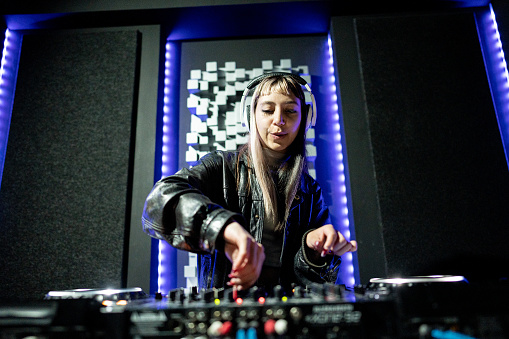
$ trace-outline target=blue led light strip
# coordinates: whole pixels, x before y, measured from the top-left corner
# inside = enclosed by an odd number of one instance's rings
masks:
[[[484,59],[494,105],[498,120],[499,126],[503,141],[507,161],[509,166],[509,76],[504,52],[493,7],[489,4],[489,10],[480,13],[476,13],[476,22]]]
[[[329,35],[328,39],[327,72],[327,86],[328,128],[328,132],[332,137],[334,145],[333,149],[330,155],[331,164],[335,165],[332,171],[334,184],[330,186],[336,191],[330,193],[334,198],[334,211],[339,211],[339,225],[335,225],[338,230],[349,240],[351,239],[351,234],[348,201],[346,180],[344,160],[341,131],[335,72],[333,51],[331,38]],[[340,268],[339,279],[342,283],[348,286],[353,286],[356,284],[355,279],[355,270],[352,253],[348,252],[342,256],[342,263]]]
[[[8,138],[14,96],[21,43],[21,35],[8,29],[5,32],[5,36],[0,67],[0,185],[2,177]]]
[[[163,105],[162,142],[161,179],[176,172],[177,163],[178,141],[178,135],[174,134],[178,132],[178,119],[173,105],[175,96],[174,91],[175,87],[173,83],[177,77],[173,76],[177,66],[175,60],[176,48],[171,42],[167,42],[165,48],[164,88]],[[160,240],[158,243],[158,281],[157,283],[158,291],[165,294],[171,289],[176,287],[176,283],[177,275],[176,271],[177,267],[172,262],[176,255],[176,250],[165,241]]]

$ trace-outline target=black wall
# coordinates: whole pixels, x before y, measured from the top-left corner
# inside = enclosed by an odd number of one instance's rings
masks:
[[[54,289],[121,287],[126,281],[126,243],[128,239],[126,219],[130,210],[133,142],[138,74],[138,34],[135,30],[111,32],[30,34],[24,36],[5,164],[0,194],[1,260],[0,296],[36,298]]]
[[[359,243],[359,262],[362,280],[367,281],[373,274],[395,276],[441,274],[461,274],[473,280],[507,277],[509,257],[505,242],[509,235],[509,210],[509,174],[472,13],[362,17],[333,21],[337,49],[348,40],[341,28],[350,29],[358,48],[354,54],[339,56],[338,67],[343,69],[340,81],[356,232]],[[356,97],[348,95],[357,90]],[[348,66],[356,70],[344,70]]]
[[[142,234],[139,219],[143,202],[153,180],[155,133],[155,111],[158,106],[159,48],[165,43],[158,38],[176,32],[180,39],[261,38],[299,34],[327,34],[330,26],[332,32],[351,183],[354,224],[360,245],[359,260],[362,283],[373,277],[398,274],[461,273],[479,278],[481,268],[496,277],[507,274],[499,267],[486,267],[485,259],[503,262],[508,256],[499,239],[506,238],[507,169],[500,159],[499,134],[494,125],[494,117],[472,15],[476,8],[453,10],[447,5],[437,14],[430,13],[430,8],[379,6],[374,9],[365,4],[339,10],[329,1],[269,1],[265,4],[217,1],[173,2],[153,1],[143,2],[90,2],[85,6],[79,1],[47,2],[30,5],[25,1],[11,1],[0,4],[1,25],[15,25],[17,29],[40,31],[47,44],[39,43],[35,35],[24,42],[24,49],[33,44],[31,62],[21,62],[3,181],[0,193],[3,261],[0,268],[8,276],[0,279],[3,288],[26,295],[59,288],[93,287],[99,278],[117,285],[125,281],[126,253],[120,249],[129,241],[130,286],[139,286],[137,278],[146,281],[149,269],[144,258],[150,250],[148,238]],[[67,28],[82,34],[79,28],[143,25],[153,25],[153,30],[141,38],[142,48],[141,68],[148,59],[148,80],[143,80],[143,70],[138,83],[132,60],[134,39],[121,44],[124,33],[109,35],[112,51],[105,51],[101,66],[109,60],[111,53],[121,53],[115,70],[92,66],[89,59],[110,44],[99,37],[106,33],[87,35],[90,43],[63,42],[67,65],[60,69],[52,44],[63,38],[53,30]],[[106,130],[100,119],[112,119],[105,107],[123,111],[123,122],[130,130],[115,130],[122,135],[121,149],[112,150],[102,142]],[[504,46],[508,45],[507,5],[504,0],[495,0],[494,5]],[[115,221],[107,219],[109,226],[99,226],[98,200],[117,207]],[[238,20],[255,8],[259,14],[266,10],[276,11],[270,26],[258,20]],[[133,209],[129,203],[132,150],[129,146],[135,132],[138,155],[133,173]],[[107,261],[105,271],[93,274],[86,260],[102,251],[96,259]],[[115,246],[112,250],[85,245],[74,252],[78,238]],[[116,75],[127,74],[121,84],[123,97],[115,101]],[[112,85],[102,91],[82,88],[90,81]],[[63,273],[53,274],[54,261],[70,263]],[[134,132],[130,113],[137,106],[137,122],[147,118]],[[23,173],[36,169],[32,162],[40,162],[37,180]],[[64,221],[55,217],[67,213],[74,226],[64,227]],[[112,167],[121,174],[112,179],[123,182],[110,188]],[[94,121],[82,110],[106,113]],[[216,27],[213,31],[204,29],[195,22],[207,22]],[[290,26],[282,19],[290,10],[294,21]],[[39,200],[39,208],[28,208],[27,200]],[[63,75],[62,69],[72,70],[77,79]],[[73,101],[79,109],[75,111],[64,109]],[[59,92],[75,93],[74,97],[54,95]],[[58,128],[69,122],[75,131]],[[113,229],[116,234],[102,235],[103,229]],[[132,96],[139,84],[138,103]],[[131,226],[126,226],[126,216],[130,213]],[[102,197],[102,191],[112,195],[112,199]],[[76,190],[64,190],[65,185],[73,186]],[[87,233],[80,227],[86,221]],[[77,260],[82,267],[76,274]],[[142,46],[149,38],[151,46]],[[402,15],[406,9],[414,14]]]

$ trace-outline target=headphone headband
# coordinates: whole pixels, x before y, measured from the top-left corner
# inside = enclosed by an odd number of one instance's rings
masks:
[[[308,84],[307,83],[303,78],[298,75],[292,73],[280,72],[269,72],[271,73],[266,73],[259,76],[250,81],[246,87],[247,90],[250,90],[257,86],[260,82],[266,78],[274,76],[288,76],[292,78],[297,81],[300,85],[304,86]]]
[[[313,126],[315,127],[317,114],[316,113],[316,102],[314,96],[308,83],[300,76],[296,74],[283,72],[271,72],[260,75],[249,82],[244,91],[241,99],[240,110],[241,108],[240,117],[243,125],[249,127],[249,109],[251,108],[246,109],[245,101],[250,91],[262,82],[266,78],[273,76],[288,76],[295,80],[302,86],[304,86],[309,93],[311,98],[312,103],[307,113],[306,130]]]

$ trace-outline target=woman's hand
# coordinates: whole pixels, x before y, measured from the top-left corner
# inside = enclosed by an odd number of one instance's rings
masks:
[[[306,239],[306,245],[315,251],[322,257],[328,254],[334,254],[340,256],[347,252],[355,252],[357,249],[357,243],[355,240],[347,241],[343,235],[338,231],[334,229],[333,225],[329,224],[323,226],[308,233]]]
[[[239,290],[251,287],[257,280],[261,271],[265,257],[263,246],[255,241],[255,240],[238,222],[233,222],[226,226],[223,233],[225,244],[225,254],[232,263],[232,270],[229,276],[230,280],[227,284],[231,286],[236,286]]]

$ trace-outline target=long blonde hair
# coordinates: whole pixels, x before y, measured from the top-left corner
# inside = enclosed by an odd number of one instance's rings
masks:
[[[301,85],[291,76],[281,75],[274,75],[263,79],[254,91],[250,107],[250,129],[249,142],[244,146],[243,151],[247,150],[252,167],[263,195],[265,218],[274,224],[276,231],[282,231],[285,227],[291,205],[299,186],[302,174],[306,169],[305,140],[307,113],[305,98]],[[297,137],[287,151],[288,159],[281,164],[277,170],[277,183],[273,180],[272,172],[262,147],[261,138],[256,126],[255,114],[256,106],[260,97],[272,93],[280,93],[286,95],[294,94],[301,102],[301,123]]]

